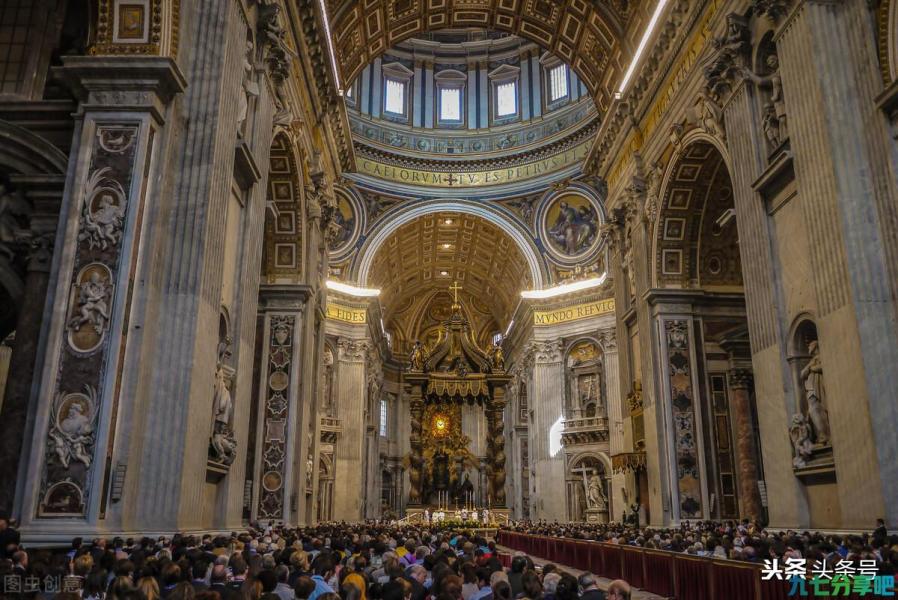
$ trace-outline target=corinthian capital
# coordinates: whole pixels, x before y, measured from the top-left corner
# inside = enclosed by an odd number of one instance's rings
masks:
[[[535,341],[530,344],[528,348],[528,353],[532,355],[533,360],[536,364],[545,363],[556,363],[561,362],[562,358],[563,343],[559,340],[554,340],[550,341]]]
[[[600,341],[603,351],[607,353],[612,352],[617,352],[617,344],[616,333],[614,329],[608,329],[600,332]]]
[[[346,338],[341,338],[337,340],[338,356],[340,361],[351,362],[365,362],[370,344],[367,340],[354,340]]]

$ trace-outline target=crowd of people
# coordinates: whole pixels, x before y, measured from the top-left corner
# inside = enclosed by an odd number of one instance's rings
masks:
[[[524,521],[511,523],[502,529],[520,533],[629,545],[673,552],[682,552],[700,556],[760,563],[765,560],[797,558],[834,564],[841,560],[854,561],[875,560],[881,574],[893,574],[898,573],[898,535],[889,535],[883,520],[878,520],[874,531],[861,534],[840,535],[806,531],[770,530],[748,520],[719,522],[713,521],[684,522],[677,528],[635,527],[619,523],[599,524],[573,523],[568,524]]]
[[[178,535],[156,538],[73,540],[69,549],[28,549],[20,543],[19,534],[0,517],[0,577],[2,597],[65,600],[598,600],[626,600],[632,596],[628,583],[614,580],[605,592],[599,589],[599,578],[587,572],[577,575],[551,563],[537,567],[530,557],[516,552],[505,569],[495,542],[474,531],[448,530],[427,525],[380,524],[324,524],[309,528],[253,527],[243,532],[217,536]],[[629,545],[751,562],[792,558],[836,562],[840,560],[875,560],[880,574],[894,574],[898,565],[898,536],[889,535],[881,521],[872,533],[840,536],[806,532],[768,530],[749,522],[687,522],[676,528],[639,528],[617,524],[567,524],[519,521],[503,528],[507,531]]]
[[[156,538],[74,540],[68,550],[26,549],[6,522],[0,519],[0,577],[2,597],[65,600],[558,600],[630,600],[630,587],[623,581],[612,582],[607,594],[599,589],[599,578],[587,573],[576,576],[552,564],[537,567],[528,556],[515,555],[506,569],[500,559],[494,542],[470,531],[443,531],[428,527],[376,524],[326,524],[308,528],[251,528],[244,532],[218,536],[179,535]]]

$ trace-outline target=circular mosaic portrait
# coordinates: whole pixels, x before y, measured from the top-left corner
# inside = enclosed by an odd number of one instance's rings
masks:
[[[340,256],[348,251],[353,246],[359,235],[361,227],[361,211],[351,194],[342,189],[338,189],[336,195],[337,206],[326,232],[327,247],[332,259]]]
[[[550,195],[544,203],[538,219],[540,236],[550,256],[563,263],[571,263],[589,257],[599,247],[601,240],[600,230],[602,222],[599,208],[594,200],[582,193],[570,189]]]

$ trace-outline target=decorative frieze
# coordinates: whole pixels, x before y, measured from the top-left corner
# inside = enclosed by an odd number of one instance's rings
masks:
[[[90,159],[86,181],[78,210],[80,217],[70,283],[68,288],[64,343],[58,358],[47,439],[47,449],[41,476],[38,516],[83,516],[87,514],[91,490],[96,489],[97,465],[103,461],[95,456],[99,431],[99,416],[110,399],[104,397],[110,347],[110,328],[116,303],[120,301],[116,286],[122,264],[122,237],[126,221],[134,222],[136,202],[130,202],[126,190],[131,189],[138,146],[139,122],[98,124],[88,151]]]

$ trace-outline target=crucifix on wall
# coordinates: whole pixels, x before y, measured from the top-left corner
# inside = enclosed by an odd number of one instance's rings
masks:
[[[458,304],[458,291],[464,288],[458,285],[457,281],[453,281],[453,285],[449,286],[449,290],[453,293],[453,300],[454,304]]]

